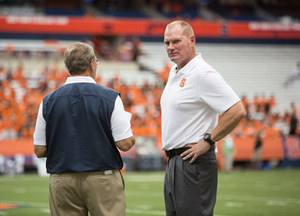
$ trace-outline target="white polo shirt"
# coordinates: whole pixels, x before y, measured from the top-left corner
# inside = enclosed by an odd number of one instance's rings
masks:
[[[202,139],[205,133],[209,133],[217,126],[218,120],[218,115],[221,115],[240,100],[240,99],[219,73],[202,59],[201,54],[197,54],[191,61],[176,74],[176,69],[177,65],[173,66],[170,72],[168,81],[161,98],[162,122],[162,150],[169,150],[182,147],[187,144],[192,143],[196,143]]]
[[[120,97],[121,96],[117,96],[115,103],[114,109],[112,113],[111,120],[111,124],[112,134],[115,142],[118,141],[131,137],[133,134],[131,130],[131,126],[130,121],[131,117],[131,113],[125,111],[124,108],[122,101]],[[36,124],[35,131],[33,135],[34,141],[34,145],[37,145],[46,146],[46,122],[43,116],[43,101],[42,101],[39,108]],[[65,85],[67,84],[80,83],[96,83],[95,80],[90,77],[81,76],[78,76],[74,77],[68,77],[66,82]]]

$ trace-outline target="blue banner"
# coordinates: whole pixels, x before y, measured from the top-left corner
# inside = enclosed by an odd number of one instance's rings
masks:
[[[300,138],[297,136],[289,136],[284,138],[283,138],[284,156],[283,162],[282,163],[282,167],[300,167]]]

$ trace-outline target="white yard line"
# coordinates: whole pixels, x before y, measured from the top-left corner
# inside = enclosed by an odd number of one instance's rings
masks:
[[[300,199],[284,197],[268,197],[256,196],[238,195],[218,195],[217,197],[217,201],[218,199],[225,200],[230,200],[247,201],[258,201],[258,202],[274,200],[280,202],[280,201],[285,202],[285,201],[290,202],[294,202],[298,204],[300,201]]]
[[[25,181],[36,182],[49,181],[49,177],[38,177],[40,178],[34,177],[21,177],[23,176],[17,177],[12,178],[14,177],[3,176],[5,177],[0,177],[0,182],[12,182]]]
[[[165,211],[153,211],[149,210],[133,209],[126,209],[126,213],[140,214],[153,215],[166,215]]]

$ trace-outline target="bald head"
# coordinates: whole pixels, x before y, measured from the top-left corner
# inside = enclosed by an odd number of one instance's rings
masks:
[[[181,34],[187,37],[193,36],[194,34],[194,32],[192,28],[187,22],[179,20],[180,21],[174,21],[170,23],[166,26],[166,30],[167,30],[180,26],[181,28]]]

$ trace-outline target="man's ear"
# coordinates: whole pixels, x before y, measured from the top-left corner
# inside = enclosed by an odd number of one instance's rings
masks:
[[[194,35],[190,37],[190,40],[193,45],[195,45],[196,41],[196,37]]]
[[[90,71],[93,71],[94,64],[93,63],[94,60],[91,60],[89,64]]]

